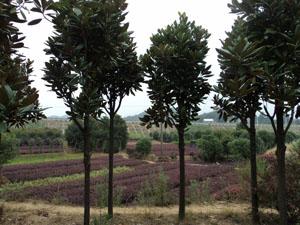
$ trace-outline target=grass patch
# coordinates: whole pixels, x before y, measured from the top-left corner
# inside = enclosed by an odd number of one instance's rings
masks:
[[[44,153],[42,154],[37,154],[19,155],[11,160],[6,164],[4,165],[8,165],[27,164],[34,164],[46,162],[58,161],[63,160],[82,159],[83,157],[82,153]]]
[[[9,165],[28,164],[34,164],[50,162],[58,161],[69,160],[83,159],[83,153],[81,152],[75,152],[77,153],[71,152],[63,152],[59,153],[47,153],[33,154],[19,155],[4,165]],[[95,158],[97,157],[107,155],[103,153],[93,153],[91,158]]]
[[[2,195],[8,192],[12,192],[24,190],[22,189],[26,188],[42,186],[46,186],[48,185],[61,183],[82,179],[84,178],[84,173],[77,173],[79,174],[75,174],[58,177],[48,177],[43,179],[39,179],[31,181],[19,182],[15,183],[11,183],[3,185],[0,189],[0,195]],[[104,176],[108,174],[108,169],[101,169],[103,170],[98,170],[92,171],[90,175],[92,177],[91,178],[100,176]],[[132,170],[131,168],[124,166],[120,167],[118,167],[114,168],[114,173],[117,174],[123,173]]]

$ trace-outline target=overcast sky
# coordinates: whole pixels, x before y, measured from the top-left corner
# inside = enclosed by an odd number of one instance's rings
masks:
[[[188,16],[190,20],[195,20],[197,25],[201,25],[208,30],[211,35],[209,42],[209,46],[210,50],[207,59],[208,64],[212,65],[212,71],[214,75],[210,80],[210,84],[215,84],[220,71],[217,59],[216,48],[220,47],[220,39],[226,38],[225,31],[229,31],[234,21],[235,15],[230,14],[227,5],[232,0],[127,0],[128,4],[128,14],[127,19],[130,23],[129,29],[134,31],[135,42],[137,43],[137,50],[138,54],[143,54],[150,45],[150,36],[158,31],[156,30],[164,27],[178,19],[178,12],[185,12]],[[47,116],[56,115],[61,116],[65,114],[66,109],[62,100],[56,98],[55,93],[49,91],[45,84],[41,79],[44,73],[40,70],[44,68],[44,62],[48,60],[43,51],[47,37],[51,35],[53,30],[50,23],[45,21],[35,26],[24,26],[20,27],[21,31],[26,35],[25,44],[28,49],[24,50],[24,54],[29,58],[34,60],[34,86],[39,90],[41,106],[46,108],[51,107],[45,112]],[[124,116],[133,115],[141,112],[151,105],[147,95],[145,87],[143,92],[139,92],[134,96],[130,96],[125,99],[118,114]],[[210,107],[212,106],[211,99],[201,106],[203,112],[211,111]],[[29,20],[39,15],[29,15]]]

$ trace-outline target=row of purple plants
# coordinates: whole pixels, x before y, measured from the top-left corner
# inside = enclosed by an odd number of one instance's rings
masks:
[[[16,182],[33,180],[46,178],[51,177],[64,176],[79,173],[83,173],[84,171],[83,160],[79,159],[77,160],[67,160],[35,164],[15,165],[5,166],[3,169],[3,175],[12,182]],[[131,166],[129,167],[140,165],[144,163],[143,161],[135,159],[126,159],[120,156],[116,156],[114,167],[121,166]],[[103,156],[101,157],[93,158],[91,161],[91,170],[98,170],[103,169],[108,167],[108,156]]]
[[[135,165],[133,172],[131,171],[115,175],[114,180],[114,186],[122,189],[122,203],[129,204],[134,200],[145,181],[162,171],[168,176],[168,189],[176,195],[179,184],[179,166],[177,162],[170,162],[166,163],[146,164]],[[83,200],[83,186],[84,188],[83,180],[77,180],[68,182],[55,184],[46,186],[41,186],[32,188],[28,188],[18,193],[10,193],[8,197],[12,199],[20,197],[24,199],[36,199],[50,201],[58,196],[66,202],[66,203],[78,205],[82,204]],[[237,179],[233,172],[234,165],[219,165],[215,164],[205,165],[200,165],[186,164],[186,182],[188,186],[193,179],[200,182],[207,180],[209,178],[213,178],[211,184],[210,183],[212,193],[219,191],[219,190],[236,183]],[[98,198],[97,196],[96,189],[97,184],[105,182],[103,177],[97,177],[91,179],[91,202],[95,206]]]

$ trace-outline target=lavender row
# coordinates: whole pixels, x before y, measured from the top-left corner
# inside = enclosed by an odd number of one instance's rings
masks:
[[[121,187],[123,190],[123,203],[129,203],[134,200],[138,192],[146,180],[151,178],[151,176],[156,175],[162,169],[169,178],[168,181],[169,190],[177,190],[179,183],[179,171],[177,163],[162,163],[158,164],[150,164],[137,166],[134,171],[132,171],[122,174],[116,175],[114,185],[116,187]],[[47,186],[31,188],[22,191],[22,197],[31,199],[31,198],[51,201],[54,197],[58,195],[68,203],[80,205],[83,200],[83,181],[79,180],[78,181],[66,182],[66,183]],[[226,174],[230,174],[233,170],[233,166],[219,165],[207,165],[201,166],[187,165],[186,170],[186,182],[188,186],[191,180],[203,181],[210,177],[216,177],[221,181],[221,177]],[[92,204],[95,204],[97,199],[96,190],[96,184],[103,182],[103,178],[98,178],[91,179],[91,200]],[[12,193],[12,196],[15,196],[19,193]]]
[[[78,173],[84,173],[84,168],[82,160],[67,160],[69,161],[47,163],[36,165],[30,165],[16,166],[8,168],[4,168],[3,173],[6,178],[13,182],[27,181],[32,180],[47,178],[47,177],[64,176],[73,174]],[[121,157],[116,157],[114,164],[115,167],[120,166],[131,166],[129,167],[140,165],[144,163],[144,162],[140,160],[130,159],[125,159]],[[107,157],[102,157],[100,158],[96,158],[91,160],[91,170],[97,170],[105,168],[108,166],[108,161]]]

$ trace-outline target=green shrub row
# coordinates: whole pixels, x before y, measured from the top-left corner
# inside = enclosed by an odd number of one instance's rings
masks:
[[[19,140],[19,145],[22,146],[38,146],[47,145],[51,146],[60,145],[63,143],[63,136],[61,130],[52,128],[26,128],[22,129],[15,129],[10,132]]]
[[[249,135],[247,131],[243,129],[229,130],[231,129],[222,130],[220,129],[216,130],[208,129],[197,130],[191,133],[191,132],[188,133],[190,137],[197,138],[195,142],[194,138],[193,140],[197,145],[199,149],[199,155],[196,156],[196,159],[200,158],[205,161],[212,162],[221,161],[225,159],[230,159],[235,160],[242,159],[246,159],[250,157],[250,146]],[[256,142],[257,148],[257,153],[262,153],[271,148],[275,146],[275,138],[274,133],[270,131],[261,130],[257,132]],[[299,137],[294,133],[288,131],[286,142],[289,143],[293,141]]]
[[[99,121],[93,120],[90,122],[91,132],[92,147],[94,151],[99,150],[106,152],[108,151],[109,129],[109,120],[106,116]],[[115,152],[119,152],[121,150],[125,149],[127,144],[128,138],[128,134],[126,122],[118,115],[116,115],[114,121],[114,146]],[[83,140],[82,133],[79,129],[77,125],[72,122],[67,128],[65,132],[65,137],[68,143],[68,146],[72,147],[76,150],[81,151],[83,144]]]
[[[17,153],[18,140],[16,139],[14,135],[7,133],[9,134],[1,134],[0,151],[0,166],[1,166],[7,162],[15,157]],[[1,175],[0,177],[0,182],[1,180]],[[1,181],[0,183],[1,185]]]
[[[299,224],[296,222],[300,221],[300,154],[300,139],[292,144],[289,150],[290,154],[287,154],[286,161],[286,172],[287,180],[286,178],[287,198],[287,204],[289,224]],[[276,156],[273,154],[267,154],[262,157],[258,158],[257,163],[258,185],[258,192],[261,206],[264,207],[278,209],[277,196],[277,167]],[[250,163],[247,163],[239,168],[239,173],[241,178],[240,182],[243,191],[247,192],[251,180],[250,175]],[[245,193],[247,197],[250,197],[250,193]]]
[[[174,142],[178,141],[178,136],[177,132],[174,131],[170,132],[164,132],[166,131],[162,132],[163,140],[163,142],[168,143]],[[161,141],[161,132],[157,131],[154,131],[150,133],[150,137],[157,141]]]

